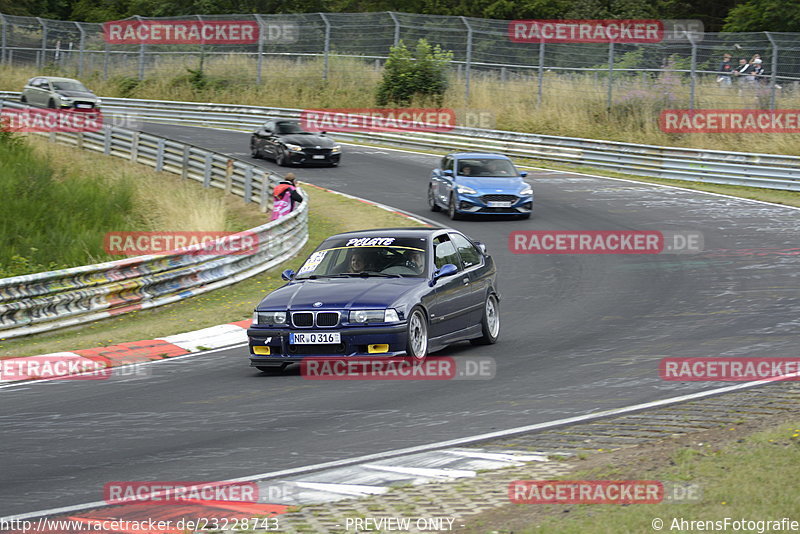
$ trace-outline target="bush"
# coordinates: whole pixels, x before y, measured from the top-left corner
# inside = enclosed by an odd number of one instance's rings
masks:
[[[396,47],[392,47],[385,67],[382,81],[377,90],[376,101],[377,106],[385,106],[391,103],[401,106],[408,106],[415,96],[423,101],[432,99],[437,107],[441,107],[445,92],[448,86],[447,71],[453,56],[452,52],[442,50],[438,45],[432,46],[424,39],[419,39],[414,51],[409,50],[402,41]]]

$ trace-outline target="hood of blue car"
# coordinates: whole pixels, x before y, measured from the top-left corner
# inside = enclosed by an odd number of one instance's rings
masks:
[[[353,278],[343,278],[294,281],[274,291],[265,297],[258,306],[257,310],[318,310],[370,308],[390,307],[413,288],[426,283],[425,278],[387,278],[381,277]],[[323,303],[315,307],[314,304],[319,302]]]
[[[482,194],[516,194],[523,189],[526,184],[521,177],[470,177],[458,176],[456,180],[456,184],[467,186],[477,191]]]

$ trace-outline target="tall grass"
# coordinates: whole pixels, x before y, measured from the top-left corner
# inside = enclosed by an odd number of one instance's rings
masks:
[[[543,98],[540,106],[538,99],[538,82],[534,76],[510,73],[502,82],[495,73],[475,71],[472,76],[470,99],[466,101],[463,78],[453,72],[445,99],[445,107],[487,111],[494,117],[496,128],[553,135],[604,139],[651,144],[753,152],[800,154],[800,144],[795,134],[670,134],[659,131],[658,118],[661,109],[689,107],[689,79],[673,73],[615,78],[611,108],[607,104],[607,79],[603,73],[571,74],[546,72],[543,81]],[[324,66],[322,59],[276,59],[268,55],[264,61],[261,85],[256,83],[256,62],[252,57],[232,56],[206,58],[202,77],[190,74],[199,67],[199,59],[185,56],[166,56],[158,59],[141,82],[132,76],[137,71],[135,62],[116,62],[105,80],[98,70],[84,76],[84,81],[102,96],[212,102],[298,108],[341,107],[373,107],[382,69],[374,63],[351,58],[331,56],[327,80],[322,77]],[[765,108],[769,102],[769,90],[762,86],[755,88],[738,87],[720,88],[711,76],[697,81],[696,108]],[[1,67],[0,72],[0,89],[19,90],[27,79],[40,73],[29,67]],[[800,109],[800,95],[787,86],[778,91],[778,108]],[[70,71],[60,74],[75,75]]]

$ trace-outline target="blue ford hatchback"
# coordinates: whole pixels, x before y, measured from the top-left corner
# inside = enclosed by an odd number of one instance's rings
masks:
[[[438,167],[432,171],[427,194],[429,206],[432,211],[446,209],[451,220],[467,214],[484,215],[512,215],[522,218],[529,218],[532,212],[533,202],[533,191],[531,186],[522,179],[527,176],[527,172],[518,172],[509,158],[501,154],[481,153],[453,153],[445,156]]]
[[[248,330],[251,366],[266,371],[317,356],[406,356],[413,361],[423,361],[428,353],[459,341],[469,340],[476,344],[496,343],[500,328],[495,264],[483,245],[452,229],[430,228],[392,228],[344,233],[327,238],[309,257],[297,272],[285,271],[282,275],[288,283],[267,295],[255,309],[252,326]]]

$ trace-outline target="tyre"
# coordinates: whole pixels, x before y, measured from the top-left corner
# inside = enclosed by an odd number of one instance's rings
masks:
[[[261,154],[259,149],[258,149],[256,145],[251,143],[251,157],[254,159],[259,159],[261,158]]]
[[[454,195],[451,193],[449,200],[448,209],[448,215],[451,220],[458,220],[460,217],[456,210],[456,203],[457,201]]]
[[[288,166],[289,162],[288,155],[285,148],[279,148],[277,154],[275,162],[280,166]]]
[[[56,109],[56,105],[54,99],[51,98],[48,102],[48,106],[46,106],[50,109]]]
[[[530,219],[531,215],[530,211],[529,213],[525,213],[518,216],[519,219],[522,220]]]
[[[27,103],[27,99],[25,95],[21,95],[20,98],[20,102],[24,104]]]
[[[416,307],[411,310],[408,321],[407,332],[407,342],[406,353],[408,357],[412,362],[417,363],[423,362],[427,356],[428,346],[428,330],[427,319],[421,308]]]
[[[440,211],[441,207],[436,203],[432,185],[429,185],[428,192],[428,204],[431,211],[436,212]]]
[[[470,340],[473,345],[487,345],[496,343],[499,336],[500,325],[498,301],[496,295],[490,294],[487,298],[485,303],[483,317],[481,322],[482,330],[482,336],[478,338]]]

